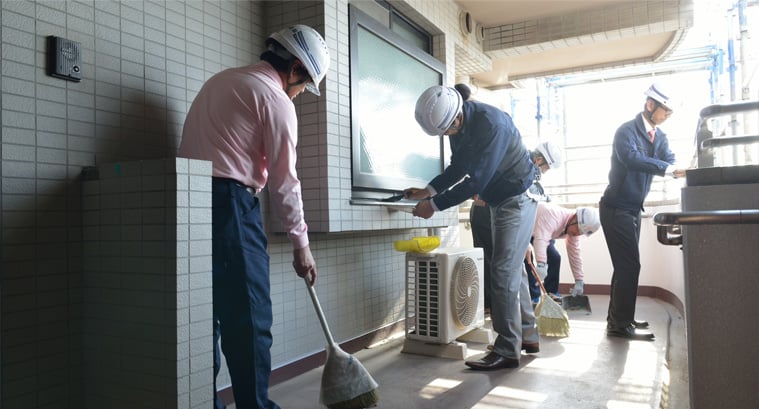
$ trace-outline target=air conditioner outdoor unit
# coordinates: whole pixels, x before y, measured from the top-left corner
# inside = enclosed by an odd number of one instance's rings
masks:
[[[428,253],[406,253],[406,338],[431,343],[448,344],[470,331],[484,326],[484,302],[483,253],[481,248],[440,248]]]

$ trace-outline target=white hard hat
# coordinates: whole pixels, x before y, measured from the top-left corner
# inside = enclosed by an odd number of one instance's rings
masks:
[[[576,210],[577,217],[578,227],[581,233],[589,236],[598,230],[601,226],[599,214],[597,209],[589,207],[578,207]]]
[[[415,119],[427,134],[433,136],[439,136],[444,134],[450,127],[459,113],[461,113],[463,101],[461,95],[453,88],[441,86],[432,86],[423,92],[417,100],[415,111]]]
[[[660,103],[665,107],[670,109],[674,108],[672,106],[671,96],[667,90],[658,83],[653,83],[644,93],[645,95]]]
[[[547,142],[540,143],[537,147],[538,152],[542,155],[549,167],[549,168],[554,169],[560,168],[562,164],[562,153],[560,148],[554,143],[550,141],[545,141]]]
[[[288,51],[301,61],[309,74],[313,82],[306,85],[307,90],[318,96],[320,95],[319,84],[326,75],[330,62],[330,57],[328,49],[324,40],[320,34],[314,29],[308,26],[298,24],[273,33],[267,39],[267,45],[270,40],[274,40],[279,43]]]

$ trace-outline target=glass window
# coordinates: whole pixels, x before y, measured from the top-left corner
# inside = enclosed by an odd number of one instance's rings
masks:
[[[443,84],[445,66],[440,62],[352,6],[351,11],[351,90],[352,118],[353,188],[359,190],[387,190],[398,191],[410,186],[423,186],[444,169],[446,148],[443,138],[430,136],[424,133],[414,119],[414,110],[417,98],[429,86]]]
[[[431,54],[430,40],[430,36],[424,32],[415,25],[393,11],[391,14],[391,30],[400,36],[421,49]]]

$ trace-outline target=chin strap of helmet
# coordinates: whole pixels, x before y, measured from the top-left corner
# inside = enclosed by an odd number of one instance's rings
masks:
[[[661,105],[660,103],[652,98],[647,98],[652,101],[655,104],[653,110],[649,111],[644,108],[644,112],[646,116],[646,117],[650,123],[654,123],[653,119],[653,115],[654,113]]]

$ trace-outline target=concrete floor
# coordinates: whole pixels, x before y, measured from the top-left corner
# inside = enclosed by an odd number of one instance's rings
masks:
[[[576,311],[569,312],[571,335],[562,339],[542,337],[539,354],[523,355],[520,368],[486,372],[470,371],[461,360],[402,353],[403,337],[385,342],[354,354],[379,384],[380,401],[377,407],[383,409],[434,409],[539,408],[586,409],[601,408],[616,409],[661,408],[684,409],[689,407],[684,319],[671,304],[647,297],[639,297],[636,318],[649,321],[656,338],[654,342],[624,340],[605,336],[605,319],[609,296],[591,295],[592,314]],[[320,367],[271,388],[270,397],[284,409],[311,409],[324,407],[318,403],[322,371]],[[467,354],[470,358],[485,353],[485,344],[468,342]]]

